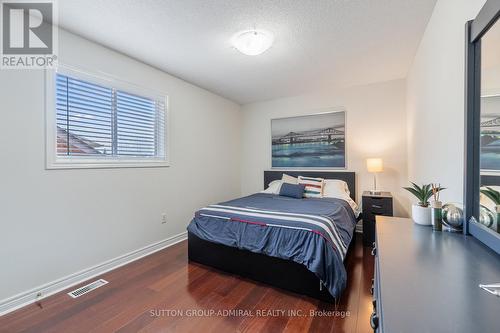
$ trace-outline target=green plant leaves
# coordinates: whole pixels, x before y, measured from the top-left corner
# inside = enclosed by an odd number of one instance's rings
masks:
[[[432,189],[432,185],[430,184],[425,184],[421,186],[417,185],[416,183],[410,182],[412,185],[412,187],[404,187],[402,188],[408,191],[416,197],[419,201],[418,205],[425,207],[429,206],[429,200],[433,195]],[[446,188],[440,187],[438,187],[437,189],[438,193]],[[496,192],[498,193],[498,198],[500,201],[500,193]]]
[[[403,187],[403,188],[411,193],[420,201],[421,197],[421,189],[420,191],[414,188],[407,187]]]
[[[486,189],[481,189],[480,192],[491,200],[496,204],[494,205],[500,205],[500,192],[499,192],[495,190],[490,187],[486,187]]]

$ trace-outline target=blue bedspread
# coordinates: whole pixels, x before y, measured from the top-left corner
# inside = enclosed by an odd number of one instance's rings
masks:
[[[334,297],[339,297],[346,284],[346,273],[343,261],[353,235],[356,219],[352,209],[345,200],[330,198],[319,198],[297,199],[270,194],[259,193],[245,197],[206,207],[198,211],[188,227],[188,231],[200,238],[205,240],[288,260],[292,260],[304,265],[318,277]]]

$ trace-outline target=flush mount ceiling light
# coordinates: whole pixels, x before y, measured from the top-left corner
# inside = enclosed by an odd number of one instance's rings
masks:
[[[233,38],[232,41],[233,46],[239,51],[244,54],[252,56],[261,54],[270,48],[273,42],[273,37],[270,33],[260,30],[248,30],[237,33]]]

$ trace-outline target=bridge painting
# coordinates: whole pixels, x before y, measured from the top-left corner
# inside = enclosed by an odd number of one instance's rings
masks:
[[[272,120],[272,167],[320,167],[341,168],[345,167],[345,111],[340,112],[331,112],[314,115],[275,119]]]
[[[500,115],[490,114],[481,116],[481,135],[480,139],[481,143],[481,152],[480,159],[481,169],[488,170],[500,171]]]

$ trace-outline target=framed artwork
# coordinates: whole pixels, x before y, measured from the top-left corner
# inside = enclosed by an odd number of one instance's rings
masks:
[[[272,151],[272,168],[346,168],[345,129],[346,111],[338,111],[309,115],[275,119],[271,119]]]
[[[481,113],[480,136],[480,166],[482,171],[487,171],[500,172],[500,95],[498,96],[487,96],[481,97]]]

